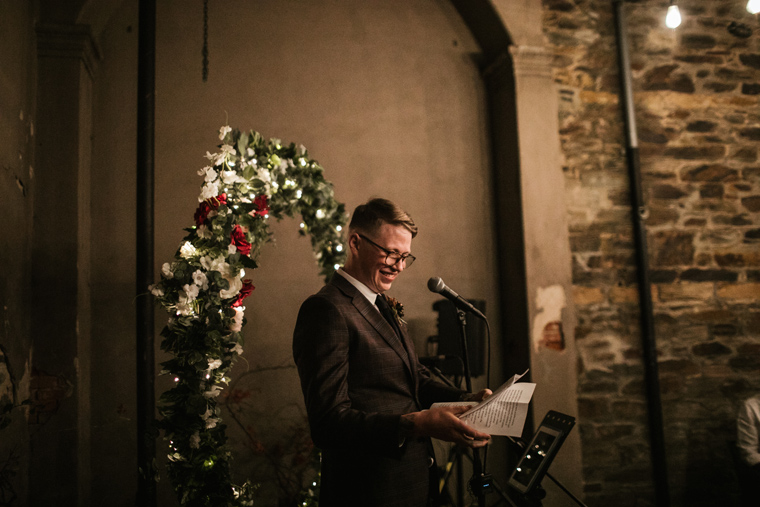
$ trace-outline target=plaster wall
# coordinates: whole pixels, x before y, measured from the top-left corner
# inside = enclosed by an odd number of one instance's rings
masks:
[[[0,243],[0,356],[0,462],[11,481],[0,485],[0,499],[24,499],[28,488],[29,436],[24,409],[17,406],[28,399],[32,356],[30,330],[33,296],[29,281],[31,266],[30,258],[33,202],[34,198],[34,115],[35,105],[34,86],[35,78],[33,33],[34,5],[26,2],[1,2],[0,7],[0,83],[0,160],[0,191],[3,210],[4,231]]]
[[[454,9],[446,2],[375,2],[361,5],[345,0],[259,2],[253,10],[244,2],[210,3],[208,22],[208,82],[202,80],[203,7],[189,8],[187,2],[169,1],[158,4],[156,134],[156,270],[173,255],[198,203],[201,180],[195,172],[207,163],[204,153],[216,151],[218,129],[225,124],[304,145],[324,167],[338,197],[350,210],[374,195],[395,200],[413,216],[421,230],[412,248],[419,260],[394,286],[390,293],[404,303],[417,350],[425,356],[427,338],[437,332],[432,303],[439,298],[425,289],[428,278],[438,276],[465,297],[486,300],[487,308],[498,308],[495,271],[489,153],[483,84],[473,57],[479,49]],[[134,162],[136,2],[124,2],[115,12],[99,39],[103,56],[97,81],[93,183],[93,229],[107,233],[109,239],[93,247],[94,310],[93,333],[101,337],[93,352],[93,375],[105,380],[92,388],[100,427],[92,440],[98,456],[108,450],[117,434],[127,459],[102,457],[104,468],[126,489],[132,475],[133,337],[131,294],[134,247]],[[322,285],[307,239],[299,237],[297,219],[273,224],[274,242],[266,247],[252,278],[257,289],[247,301],[246,352],[232,373],[238,387],[254,393],[255,404],[243,406],[243,421],[265,434],[278,424],[253,415],[279,409],[295,419],[302,411],[300,390],[290,351],[292,330],[300,302]],[[265,473],[260,459],[252,454],[246,432],[229,419],[237,476]],[[499,331],[492,336],[492,386],[502,382]],[[505,474],[498,449],[488,456],[494,474]],[[162,503],[173,500],[166,481],[161,482]],[[117,505],[121,501],[104,487],[97,492]],[[166,315],[156,312],[157,332],[164,325]],[[490,316],[492,330],[499,330],[498,315]],[[163,377],[157,383],[158,395],[167,386]],[[474,388],[485,386],[485,378],[477,378]],[[159,457],[164,453],[164,442],[159,441]]]

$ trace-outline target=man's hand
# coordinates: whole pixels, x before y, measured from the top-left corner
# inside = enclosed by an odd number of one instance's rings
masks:
[[[491,390],[486,388],[477,393],[467,395],[461,399],[464,401],[471,401],[480,402],[484,400],[488,397],[493,394]]]
[[[490,435],[477,431],[458,418],[457,416],[467,411],[470,407],[462,406],[452,406],[448,407],[439,407],[408,414],[402,415],[402,426],[408,427],[412,436],[418,437],[422,436],[435,438],[473,448],[485,447],[490,441]]]

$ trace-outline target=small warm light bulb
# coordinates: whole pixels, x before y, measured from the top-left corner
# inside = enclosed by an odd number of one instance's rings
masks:
[[[335,264],[334,266],[334,270],[336,270],[336,271],[340,268],[339,264]]]
[[[337,231],[340,232],[342,231],[342,226],[338,225],[336,228]]]
[[[756,14],[760,13],[760,0],[748,0],[746,7],[747,11],[751,14]]]
[[[336,247],[336,251],[341,252],[343,251],[343,249],[342,245],[337,245]]]
[[[666,17],[665,22],[667,27],[673,29],[677,28],[681,24],[682,20],[680,12],[678,6],[672,3],[668,8]]]
[[[175,382],[179,382],[180,378],[179,380],[179,377],[175,377],[174,380]]]
[[[210,379],[210,374],[207,374],[206,377],[206,379]]]
[[[302,191],[300,190],[298,190],[296,194],[296,195],[299,200],[302,196]]]
[[[321,219],[325,217],[325,213],[324,210],[320,209],[319,208],[316,212],[316,217],[319,219]]]
[[[302,221],[300,224],[300,228],[302,229],[305,228],[305,225]]]

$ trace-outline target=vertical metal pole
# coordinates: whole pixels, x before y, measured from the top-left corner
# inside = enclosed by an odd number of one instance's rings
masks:
[[[627,140],[626,156],[630,181],[633,212],[633,225],[636,250],[637,274],[639,290],[640,316],[650,439],[656,506],[665,507],[670,505],[659,378],[658,371],[652,300],[648,261],[648,252],[645,222],[648,212],[643,202],[640,173],[639,154],[636,128],[628,43],[625,30],[625,21],[624,0],[614,0],[620,81]]]
[[[156,453],[156,445],[154,432],[155,410],[154,377],[154,302],[147,289],[154,279],[153,265],[154,261],[154,143],[155,111],[155,44],[156,0],[139,0],[137,149],[136,222],[136,309],[137,447],[139,473],[136,505],[140,507],[152,507],[156,505],[156,485],[153,472],[153,463]]]

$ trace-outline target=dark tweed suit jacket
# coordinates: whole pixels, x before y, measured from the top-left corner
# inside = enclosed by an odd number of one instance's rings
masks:
[[[350,506],[362,507],[383,506],[427,506],[431,451],[429,439],[408,438],[400,447],[399,430],[400,415],[428,408],[432,402],[458,400],[463,392],[433,380],[426,369],[419,363],[405,325],[401,324],[401,340],[379,312],[353,285],[337,274],[328,285],[305,301],[300,310],[294,334],[293,351],[299,374],[314,443],[322,452],[322,472],[319,507]]]

